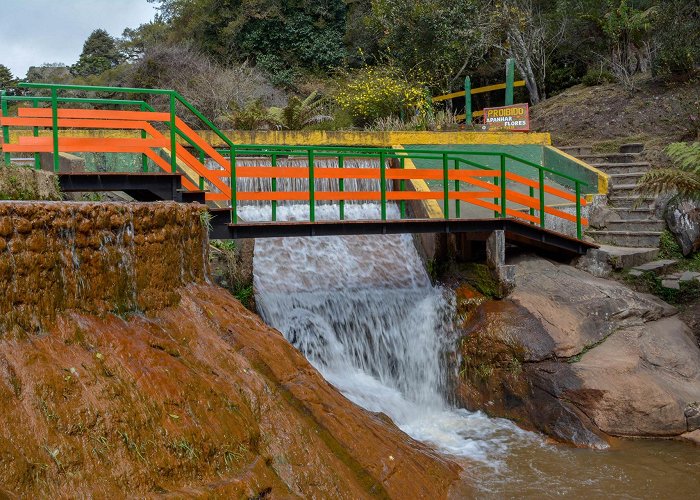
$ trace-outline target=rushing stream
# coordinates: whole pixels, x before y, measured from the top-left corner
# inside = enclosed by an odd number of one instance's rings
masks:
[[[700,488],[700,450],[675,442],[624,442],[608,451],[577,449],[551,443],[535,433],[523,431],[507,420],[489,418],[482,413],[455,408],[447,402],[447,371],[444,360],[454,346],[451,324],[453,300],[449,291],[432,286],[410,235],[257,239],[254,258],[256,299],[261,316],[270,325],[280,330],[332,384],[352,401],[369,410],[387,414],[407,434],[457,458],[465,468],[465,481],[479,489],[481,498],[574,496],[630,498],[697,497]],[[378,218],[378,206],[353,204],[346,207],[346,217],[358,219]],[[279,207],[279,220],[306,219],[309,207],[299,204]],[[270,220],[270,206],[245,206],[240,215],[248,220]],[[320,205],[317,209],[318,218],[337,218],[338,206]]]

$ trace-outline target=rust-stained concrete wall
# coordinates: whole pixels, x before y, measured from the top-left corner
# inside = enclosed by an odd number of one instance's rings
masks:
[[[49,325],[60,311],[73,310],[93,314],[143,312],[176,304],[179,296],[177,289],[187,283],[203,281],[206,273],[207,234],[199,217],[203,206],[172,203],[154,203],[14,202],[0,202],[0,331],[0,335],[18,331],[39,332]]]

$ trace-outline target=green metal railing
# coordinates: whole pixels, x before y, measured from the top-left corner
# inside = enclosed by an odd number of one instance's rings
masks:
[[[545,228],[545,177],[569,185],[575,193],[575,202],[577,233],[578,239],[582,237],[581,195],[583,186],[589,186],[586,182],[508,153],[463,150],[441,151],[423,149],[361,148],[349,146],[300,146],[278,145],[236,145],[236,155],[243,157],[266,157],[275,158],[271,166],[276,166],[278,158],[287,156],[307,158],[309,167],[309,215],[311,221],[315,221],[314,176],[314,163],[317,158],[335,158],[340,169],[346,165],[349,158],[377,160],[380,171],[380,206],[382,219],[386,219],[387,198],[386,165],[388,161],[393,160],[403,169],[407,159],[440,162],[443,172],[443,177],[441,181],[443,194],[443,217],[450,220],[450,193],[449,166],[453,165],[454,170],[459,170],[463,166],[471,167],[485,171],[494,170],[499,172],[500,176],[494,179],[494,184],[500,188],[500,196],[494,199],[500,204],[500,210],[494,214],[498,218],[507,216],[508,162],[533,169],[533,181],[538,183],[539,217],[539,225]],[[491,158],[499,165],[495,168],[488,165],[464,158],[464,156]],[[340,219],[344,221],[344,201],[339,205]],[[400,208],[402,218],[406,217],[405,204],[402,200]],[[459,192],[461,182],[457,179],[454,183],[454,192]],[[456,202],[455,217],[460,218],[460,203]],[[529,187],[530,198],[534,198],[534,187]],[[401,190],[405,190],[405,184],[403,180],[399,185]],[[339,182],[339,192],[344,190],[343,182]],[[529,208],[529,214],[534,216],[534,208]],[[276,221],[276,213],[273,209],[272,220]],[[276,183],[271,188],[276,192]]]
[[[44,102],[51,105],[53,157],[55,171],[59,168],[58,103],[94,104],[120,106],[138,106],[142,110],[154,111],[153,107],[141,100],[64,97],[57,94],[66,91],[82,91],[167,96],[169,119],[165,124],[169,128],[170,164],[173,172],[177,171],[177,152],[178,136],[196,150],[200,162],[204,163],[207,155],[195,140],[177,126],[177,106],[181,105],[203,123],[226,146],[216,152],[229,157],[227,165],[220,165],[229,169],[230,184],[231,222],[238,223],[238,198],[237,165],[240,157],[260,156],[269,157],[271,166],[276,167],[280,158],[289,156],[305,158],[308,164],[309,217],[312,222],[316,220],[315,166],[318,158],[335,158],[339,168],[347,168],[348,158],[364,158],[378,160],[381,218],[387,219],[387,164],[391,163],[403,169],[407,160],[436,162],[442,168],[443,216],[450,220],[450,188],[454,186],[454,192],[460,192],[461,184],[459,180],[450,181],[448,172],[466,167],[499,172],[492,183],[499,188],[498,210],[493,213],[497,217],[506,217],[508,213],[508,182],[509,164],[527,170],[532,169],[527,178],[537,183],[539,206],[539,225],[545,227],[545,177],[556,181],[574,190],[577,233],[578,238],[582,237],[581,194],[586,182],[509,153],[465,150],[439,151],[428,149],[371,148],[339,146],[242,145],[233,143],[225,134],[183,97],[173,90],[30,83],[22,83],[21,88],[50,89],[51,97],[1,96],[2,116],[8,116],[8,102],[19,101],[30,102],[34,107]],[[406,217],[406,203],[404,199],[399,203],[401,218]],[[339,203],[340,219],[345,220],[345,200]],[[272,201],[272,219],[277,220],[277,201]],[[9,143],[9,130],[3,125],[3,140]],[[338,187],[341,192],[345,189],[344,178],[339,178]],[[458,200],[455,207],[455,217],[462,217]],[[277,191],[277,178],[272,176],[272,190]],[[405,179],[398,182],[399,190],[405,190]],[[534,199],[535,187],[529,186],[529,195]],[[147,171],[147,157],[143,157],[143,169]],[[199,187],[204,188],[204,179],[200,176]],[[535,208],[529,207],[529,215],[534,216]],[[38,136],[38,129],[34,126],[33,134]],[[143,130],[140,137],[145,138],[146,134]],[[348,179],[353,177],[348,171]]]

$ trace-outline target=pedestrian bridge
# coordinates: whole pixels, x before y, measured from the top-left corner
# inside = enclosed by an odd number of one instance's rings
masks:
[[[588,223],[582,212],[587,203],[584,194],[595,191],[586,180],[506,152],[464,148],[422,149],[236,144],[176,91],[26,83],[19,86],[44,95],[2,96],[2,143],[5,162],[10,164],[17,155],[33,155],[35,168],[41,168],[40,154],[48,154],[65,190],[126,191],[137,199],[175,199],[183,201],[204,201],[211,207],[211,233],[213,238],[244,238],[437,232],[466,234],[478,238],[501,229],[512,242],[576,254],[584,253],[592,245],[582,240],[583,229]],[[138,160],[112,166],[94,165],[91,172],[67,172],[61,169],[60,153],[104,155],[113,154]],[[364,203],[377,205],[376,220],[348,220],[351,206]],[[159,111],[143,100],[71,96],[75,93],[151,96],[167,110]],[[214,147],[191,124],[193,119],[203,124],[225,148]],[[297,207],[293,221],[283,214],[288,206]],[[187,113],[189,121],[182,119],[178,113]]]

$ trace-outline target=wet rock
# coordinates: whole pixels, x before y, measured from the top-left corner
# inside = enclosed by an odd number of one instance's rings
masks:
[[[511,262],[517,266],[517,285],[509,300],[484,303],[476,313],[462,341],[463,354],[473,366],[488,365],[494,375],[486,383],[473,378],[462,381],[468,388],[460,388],[458,394],[469,409],[484,409],[492,415],[512,418],[526,426],[540,430],[558,439],[584,446],[605,447],[606,436],[678,436],[700,425],[696,404],[700,399],[700,351],[689,329],[678,317],[674,308],[652,296],[637,293],[616,282],[597,278],[580,270],[533,257],[522,257]],[[508,353],[521,353],[522,370],[517,377],[502,368],[504,357],[494,359],[486,347],[480,351],[469,348],[470,338],[483,338],[489,341],[483,345],[508,345]],[[494,401],[487,408],[484,401]]]
[[[665,217],[669,230],[671,231],[680,245],[683,255],[687,256],[694,252],[700,250],[700,203],[696,200],[685,200],[678,197],[673,197],[666,208]]]
[[[700,428],[700,403],[696,402],[687,405],[684,411],[684,414],[686,418],[688,431],[693,431]]]

